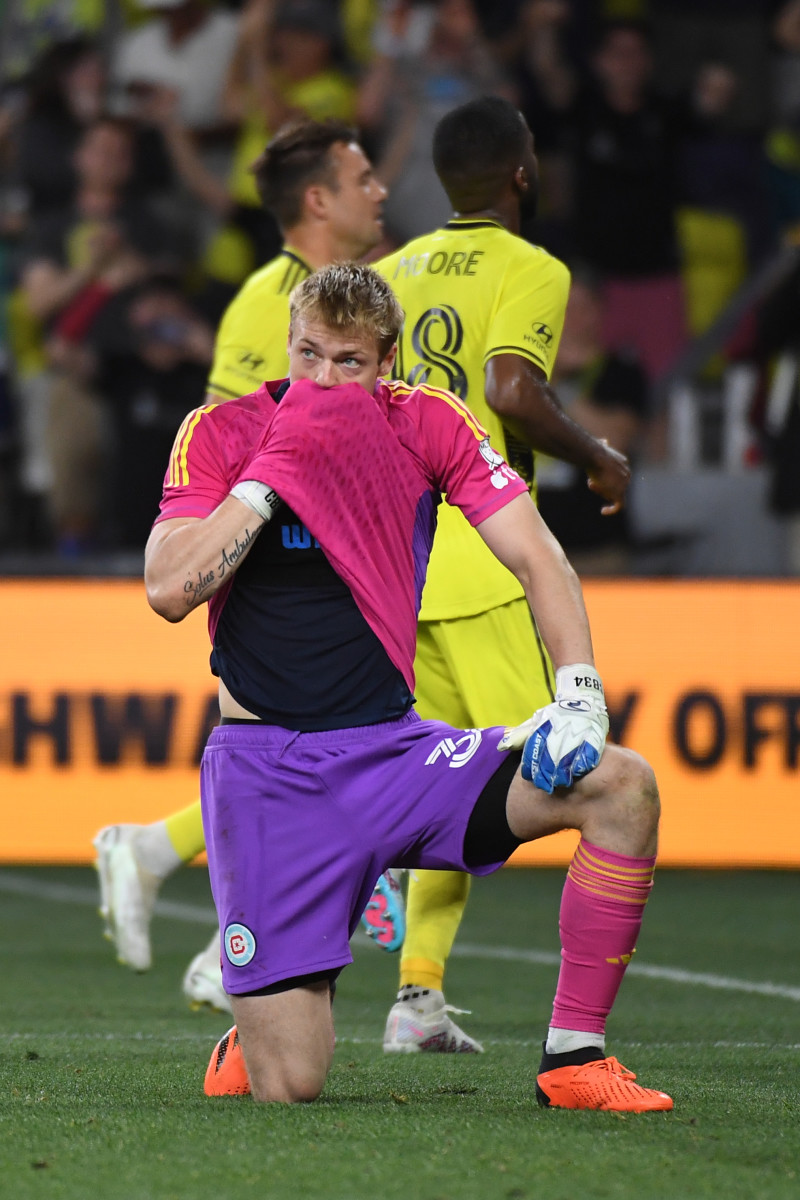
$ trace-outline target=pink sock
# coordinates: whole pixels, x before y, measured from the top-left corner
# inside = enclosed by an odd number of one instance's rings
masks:
[[[604,1034],[606,1019],[614,1002],[626,968],[634,952],[646,902],[652,887],[655,857],[633,857],[602,849],[582,839],[570,865],[562,895],[559,920],[562,960],[551,1022],[552,1027]]]

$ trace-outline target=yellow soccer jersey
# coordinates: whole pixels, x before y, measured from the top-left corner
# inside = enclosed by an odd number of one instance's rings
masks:
[[[516,353],[540,367],[549,379],[561,335],[569,287],[569,273],[565,265],[542,249],[525,242],[494,221],[454,218],[445,227],[412,241],[375,264],[393,288],[406,313],[395,373],[413,385],[428,384],[449,389],[465,401],[489,432],[492,443],[534,488],[533,454],[505,432],[499,417],[486,405],[483,372],[489,359],[499,354]],[[442,505],[422,600],[421,620],[445,620],[483,612],[522,596],[522,588],[514,576],[495,558],[458,510]]]
[[[234,399],[258,389],[264,381],[283,378],[288,372],[287,346],[289,318],[289,296],[294,287],[311,274],[311,269],[291,247],[284,247],[279,255],[247,279],[224,313],[216,337],[214,357],[208,383],[208,391],[225,399]]]

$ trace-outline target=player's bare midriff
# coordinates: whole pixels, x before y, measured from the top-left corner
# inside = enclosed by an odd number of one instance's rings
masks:
[[[219,689],[219,703],[220,713],[222,717],[228,717],[258,720],[258,715],[247,710],[233,698],[224,683],[220,680]]]

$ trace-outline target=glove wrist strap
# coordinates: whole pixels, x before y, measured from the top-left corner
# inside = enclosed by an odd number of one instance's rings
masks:
[[[556,673],[556,694],[558,698],[562,695],[589,694],[604,702],[604,695],[603,684],[597,671],[593,666],[583,663],[578,663],[560,667]]]

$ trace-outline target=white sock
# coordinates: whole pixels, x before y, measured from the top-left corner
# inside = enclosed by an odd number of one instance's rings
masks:
[[[545,1052],[549,1054],[557,1054],[566,1053],[586,1047],[598,1047],[605,1057],[605,1035],[596,1033],[558,1028],[550,1026],[548,1033],[545,1048]]]
[[[162,820],[142,827],[137,832],[134,843],[134,853],[138,864],[146,871],[162,880],[168,877],[182,864],[182,860],[175,850],[166,829],[166,822]]]

